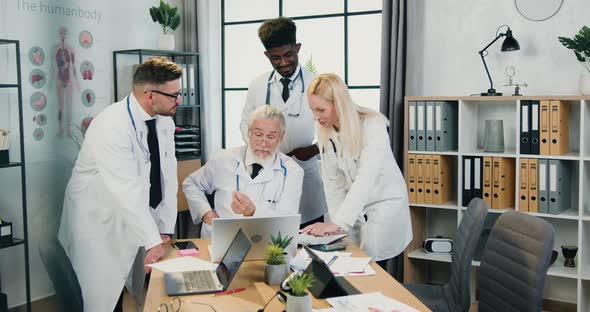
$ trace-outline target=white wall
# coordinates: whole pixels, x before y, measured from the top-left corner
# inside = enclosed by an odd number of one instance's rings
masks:
[[[107,0],[103,1],[81,0],[0,0],[0,38],[20,40],[23,87],[24,131],[27,175],[27,195],[30,250],[31,292],[33,300],[45,297],[54,292],[38,254],[38,246],[47,236],[55,233],[59,224],[64,191],[78,149],[72,140],[57,137],[57,117],[58,113],[54,78],[49,74],[47,86],[41,89],[47,96],[49,105],[42,111],[47,117],[47,123],[41,127],[46,135],[40,142],[33,139],[33,130],[38,127],[31,119],[40,112],[35,112],[29,104],[31,94],[36,91],[28,81],[29,71],[39,68],[50,74],[51,68],[51,48],[57,43],[59,26],[68,27],[67,43],[76,50],[76,67],[85,59],[94,62],[95,70],[93,81],[85,81],[78,77],[82,89],[91,88],[96,95],[96,104],[88,108],[82,105],[80,90],[74,91],[73,124],[79,124],[84,117],[96,115],[113,100],[112,50],[141,48],[154,49],[161,28],[150,19],[148,8],[160,2],[156,0]],[[0,273],[2,280],[2,291],[8,294],[9,307],[22,304],[25,299],[23,246],[0,250]],[[0,217],[15,221],[16,233],[23,233],[20,210],[20,177],[18,169],[1,169],[0,174]],[[48,6],[71,7],[100,13],[101,20],[51,14],[40,10],[41,3]],[[45,50],[46,60],[42,66],[33,66],[28,59],[28,50],[34,46],[40,46]],[[91,48],[85,49],[78,44],[78,34],[83,30],[91,31],[95,41]],[[176,31],[177,47],[181,47],[182,29]],[[0,55],[0,66],[8,61],[4,55]],[[0,93],[0,106],[6,105],[4,99]],[[4,118],[0,118],[0,128],[8,126],[3,124]],[[17,127],[13,119],[9,127]],[[16,147],[10,156],[16,156]],[[0,79],[6,73],[0,72]],[[181,1],[168,1],[177,4]],[[101,268],[96,268],[99,275]]]
[[[408,74],[407,95],[468,95],[486,91],[490,86],[478,52],[494,39],[496,30],[501,24],[508,24],[513,31],[513,35],[520,42],[521,50],[516,52],[500,52],[502,38],[488,49],[489,53],[486,59],[495,86],[498,91],[511,94],[514,88],[502,87],[508,80],[504,72],[507,65],[513,65],[517,68],[516,81],[525,82],[530,86],[521,91],[526,95],[578,95],[578,76],[584,72],[584,68],[576,61],[574,54],[559,43],[557,36],[573,37],[583,25],[590,25],[590,2],[586,0],[565,0],[561,9],[553,18],[542,22],[531,22],[519,15],[512,0],[493,1],[483,0],[439,0],[435,1],[409,1],[408,32]],[[539,5],[546,3],[556,1],[539,1]]]

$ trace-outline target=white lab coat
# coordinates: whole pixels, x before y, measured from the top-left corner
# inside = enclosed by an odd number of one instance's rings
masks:
[[[280,81],[281,75],[275,71],[270,83],[270,104],[279,108],[283,113],[286,120],[286,132],[279,150],[286,154],[297,148],[311,146],[314,142],[314,122],[313,115],[309,107],[306,93],[307,88],[315,76],[303,67],[298,66],[292,79],[298,74],[301,67],[305,91],[300,78],[294,79],[287,104],[283,101],[281,96],[283,86]],[[322,182],[320,176],[318,159],[314,157],[306,161],[301,161],[292,157],[304,170],[304,175],[301,200],[299,210],[302,223],[315,219],[323,215],[327,211]],[[245,105],[242,114],[240,128],[244,142],[248,143],[248,125],[250,114],[257,108],[265,104],[269,77],[272,72],[267,72],[254,79],[249,86]]]
[[[363,122],[363,145],[360,157],[356,158],[350,158],[342,155],[341,143],[337,132],[333,131],[330,142],[319,147],[322,159],[322,174],[331,222],[348,231],[350,238],[362,248],[366,253],[377,261],[388,259],[396,256],[402,252],[412,239],[412,232],[407,191],[404,179],[395,161],[390,147],[387,130],[384,120],[376,116],[366,118]]]
[[[297,214],[301,195],[303,176],[303,170],[290,157],[278,152],[271,168],[265,168],[252,180],[244,164],[246,146],[234,148],[220,151],[202,167],[187,177],[182,185],[194,223],[200,223],[204,214],[212,209],[206,198],[205,194],[212,194],[215,190],[214,205],[215,211],[221,218],[241,216],[234,213],[231,207],[232,199],[232,194],[237,188],[237,184],[239,179],[239,191],[249,197],[256,207],[254,216],[285,215]],[[211,237],[212,227],[204,223],[201,232],[201,237]]]
[[[80,284],[84,301],[84,311],[113,311],[140,247],[148,249],[161,243],[160,233],[174,233],[177,209],[177,173],[174,149],[174,123],[170,117],[156,116],[161,163],[162,181],[162,201],[156,210],[149,207],[150,167],[147,140],[147,127],[144,121],[147,115],[131,95],[130,109],[137,128],[137,137],[128,114],[126,99],[109,106],[93,120],[88,130],[66,190],[59,234],[59,239],[70,259]],[[141,140],[144,150],[138,145]]]

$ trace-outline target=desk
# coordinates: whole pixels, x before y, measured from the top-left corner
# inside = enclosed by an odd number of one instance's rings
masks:
[[[256,311],[256,307],[260,308],[278,290],[277,286],[269,286],[264,283],[264,261],[244,261],[228,289],[243,287],[247,290],[235,294],[213,297],[209,294],[203,295],[181,296],[183,302],[181,311],[212,311],[207,307],[188,303],[188,301],[206,302],[213,305],[217,311],[229,311],[233,312],[244,311]],[[363,293],[379,291],[385,295],[400,301],[421,311],[431,311],[378,265],[372,261],[371,266],[376,271],[376,275],[368,276],[350,277],[346,279]],[[164,285],[163,272],[153,269],[151,276],[144,307],[145,312],[156,312],[161,303],[170,302],[171,298],[166,295]],[[208,246],[210,239],[194,239],[193,242],[198,246],[200,253],[199,258],[209,260]],[[284,310],[286,307],[275,298],[272,303],[265,311],[272,312]],[[347,252],[351,252],[355,256],[365,256],[364,252],[348,240]],[[327,308],[331,306],[326,301],[314,298],[312,304],[313,308]],[[165,259],[178,257],[177,251],[170,246],[166,251]]]

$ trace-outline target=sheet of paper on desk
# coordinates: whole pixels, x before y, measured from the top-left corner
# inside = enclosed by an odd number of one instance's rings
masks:
[[[418,312],[417,310],[398,301],[385,296],[379,292],[365,294],[337,297],[327,299],[328,303],[337,311],[342,312],[367,312],[365,311],[374,312]]]
[[[316,251],[316,253],[324,262],[328,264],[333,273],[337,276],[359,276],[372,275],[376,274],[369,264],[371,257],[351,257],[351,253],[345,252],[326,252]],[[305,250],[303,249],[290,261],[290,267],[294,270],[305,270],[311,261],[311,259]]]
[[[293,270],[305,270],[311,261],[311,259],[305,250],[301,249],[297,255],[291,260],[289,264]],[[315,251],[316,253],[324,262],[329,263],[331,259],[335,256],[342,257],[350,257],[352,253],[344,252],[327,252]]]
[[[298,244],[305,245],[320,245],[329,244],[333,242],[346,236],[346,234],[331,235],[321,236],[315,236],[305,233],[300,233],[298,237]]]
[[[162,261],[148,265],[154,269],[159,270],[163,272],[181,272],[203,270],[214,270],[217,265],[211,262],[206,261],[193,257],[179,257],[174,259],[166,260]]]

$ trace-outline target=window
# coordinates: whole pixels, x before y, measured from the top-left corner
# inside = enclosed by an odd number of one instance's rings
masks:
[[[380,82],[381,18],[381,0],[223,0],[222,9],[222,55],[223,69],[222,76],[223,98],[223,147],[228,148],[238,146],[243,144],[239,125],[249,83],[255,77],[273,69],[263,53],[264,49],[258,38],[257,31],[263,20],[280,16],[285,16],[294,19],[297,25],[297,41],[303,44],[299,56],[299,62],[303,65],[311,58],[319,73],[330,72],[335,73],[342,77],[349,87],[353,99],[357,104],[379,110]]]

